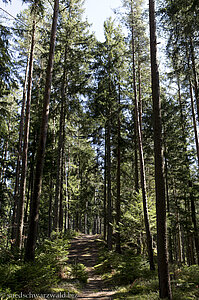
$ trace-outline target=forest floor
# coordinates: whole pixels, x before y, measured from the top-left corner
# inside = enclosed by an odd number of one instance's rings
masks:
[[[78,295],[77,299],[86,300],[92,300],[96,299],[107,300],[112,298],[116,291],[110,289],[110,287],[107,287],[105,283],[102,279],[100,275],[95,274],[94,266],[97,265],[98,261],[99,237],[99,235],[88,235],[82,234],[77,237],[71,240],[71,245],[69,249],[69,263],[77,263],[82,264],[86,267],[86,271],[88,276],[88,280],[80,294]]]

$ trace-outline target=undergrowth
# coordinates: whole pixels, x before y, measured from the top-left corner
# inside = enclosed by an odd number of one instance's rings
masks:
[[[62,236],[54,235],[51,240],[46,240],[37,248],[34,262],[24,262],[18,255],[14,255],[9,251],[0,252],[0,299],[6,299],[11,294],[13,295],[22,293],[27,294],[30,292],[39,294],[63,291],[72,293],[76,293],[76,285],[87,282],[87,274],[84,265],[78,264],[68,264],[68,258],[69,240],[68,236]],[[59,288],[61,284],[63,288]],[[67,282],[71,282],[68,285]],[[72,282],[76,282],[73,285]]]
[[[122,299],[129,300],[155,300],[159,299],[159,287],[157,271],[157,265],[156,267],[156,271],[150,271],[149,267],[149,263],[140,256],[135,255],[132,250],[127,249],[122,254],[118,254],[113,251],[109,252],[102,245],[100,252],[99,261],[95,268],[96,273],[100,274],[106,283],[109,285],[117,288],[117,292],[113,297],[113,299],[118,300]],[[199,265],[185,266],[180,268],[175,265],[171,265],[170,268],[172,289],[173,295],[173,300],[186,300],[199,299]]]

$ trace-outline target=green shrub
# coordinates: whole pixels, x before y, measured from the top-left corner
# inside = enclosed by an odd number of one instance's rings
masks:
[[[5,263],[0,265],[0,272],[1,276],[0,281],[0,285],[3,289],[8,288],[14,292],[27,292],[29,291],[39,293],[46,292],[50,290],[53,285],[57,285],[60,280],[60,276],[61,271],[67,263],[68,255],[68,241],[64,238],[62,239],[57,237],[53,240],[45,240],[43,244],[37,249],[35,261],[32,263],[24,263],[19,260],[15,263],[11,262],[6,264]]]
[[[103,274],[104,279],[108,282],[112,282],[114,284],[129,284],[134,282],[138,278],[149,278],[156,273],[150,271],[149,264],[148,262],[144,260],[141,256],[136,256],[131,250],[127,250],[122,254],[118,254],[114,252],[102,251],[102,252],[99,258],[99,264],[95,266],[96,273]]]
[[[183,267],[181,274],[182,279],[183,279],[188,282],[190,283],[194,283],[195,285],[199,285],[199,266],[197,265],[193,265],[191,266],[187,266]]]
[[[8,296],[12,294],[14,296],[10,289],[6,288],[5,289],[1,288],[0,289],[0,299],[2,300],[6,300],[11,298]]]
[[[75,264],[71,265],[72,275],[72,277],[78,280],[83,283],[87,283],[88,277],[86,270],[86,268],[83,264],[79,263],[77,264]]]
[[[0,267],[0,275],[1,273],[0,280],[0,288],[11,288],[16,285],[16,281],[15,274],[17,271],[21,269],[21,265],[19,264],[12,264],[6,263],[8,264],[1,264]]]

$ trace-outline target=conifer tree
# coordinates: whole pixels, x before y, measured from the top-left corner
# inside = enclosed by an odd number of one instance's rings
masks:
[[[150,31],[150,43],[151,65],[152,91],[153,104],[154,132],[154,142],[155,164],[155,171],[156,193],[156,204],[157,226],[157,240],[158,262],[159,289],[160,294],[160,298],[167,298],[172,299],[169,270],[168,269],[168,260],[166,228],[166,209],[165,192],[165,188],[163,170],[162,136],[161,111],[160,98],[159,75],[157,61],[157,50],[156,31],[155,8],[154,0],[149,0],[149,9]]]
[[[37,153],[37,159],[35,175],[34,187],[30,219],[29,229],[26,248],[25,257],[26,261],[30,261],[34,260],[37,235],[38,224],[39,214],[39,203],[41,191],[42,179],[44,160],[46,142],[48,123],[49,107],[51,88],[52,76],[54,57],[55,46],[57,26],[58,15],[59,7],[59,0],[55,0],[54,3],[53,20],[52,24],[50,46],[48,64],[46,74],[46,81],[44,98],[42,119],[41,123],[41,127],[39,143]]]

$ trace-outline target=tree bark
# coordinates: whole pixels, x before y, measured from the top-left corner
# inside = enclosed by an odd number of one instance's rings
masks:
[[[19,189],[20,169],[21,165],[22,147],[23,134],[24,124],[24,120],[25,108],[26,100],[27,86],[28,80],[29,60],[30,62],[29,52],[28,55],[25,74],[25,75],[23,91],[22,105],[21,109],[20,120],[19,134],[18,151],[16,169],[15,189],[14,192],[14,202],[12,220],[12,227],[11,238],[12,240],[16,239],[16,235],[17,217],[17,204],[19,200],[18,198],[19,196]]]
[[[198,230],[196,220],[195,209],[195,205],[193,195],[191,190],[190,196],[191,202],[191,211],[192,221],[194,228],[194,236],[196,251],[198,263],[199,265],[199,249]],[[191,101],[192,114],[193,122],[195,137],[196,148],[197,152],[198,163],[199,165],[199,148],[198,137],[197,126],[196,122],[194,105],[193,96],[192,87],[190,79],[189,80],[190,95]],[[180,85],[179,79],[178,77],[178,81],[179,101],[180,106],[181,120],[182,128],[184,147],[184,152],[187,153],[186,141],[184,123],[184,119],[182,107],[182,102],[181,98]],[[189,174],[189,178],[190,176],[189,163],[189,159],[186,153],[186,163]],[[189,188],[192,188],[192,183],[190,179],[189,182]],[[193,262],[193,259],[189,260]],[[188,61],[188,66],[189,64],[189,59]]]
[[[107,234],[107,241],[108,249],[111,250],[112,250],[112,204],[111,185],[111,154],[110,135],[110,129],[111,131],[110,124],[110,108],[109,110],[107,124],[107,223],[108,227]]]
[[[121,144],[121,130],[120,111],[121,111],[120,106],[120,83],[119,86],[119,90],[118,109],[118,115],[117,134],[117,188],[116,207],[116,251],[117,253],[121,253],[121,247],[120,228],[121,210],[121,148],[120,150]]]
[[[196,252],[197,260],[198,265],[199,263],[199,246],[198,229],[196,215],[196,211],[194,197],[192,189],[193,186],[191,181],[189,182],[189,186],[191,189],[190,193],[191,207],[191,212],[192,220],[194,231],[194,237]]]
[[[132,51],[133,73],[133,84],[134,94],[135,114],[135,118],[137,133],[139,150],[140,166],[140,173],[142,192],[143,205],[144,219],[146,232],[147,244],[148,253],[150,265],[150,270],[155,270],[155,268],[153,256],[152,237],[149,222],[147,199],[146,187],[145,170],[144,157],[143,152],[143,148],[142,137],[140,119],[141,121],[139,114],[139,109],[137,95],[136,81],[135,56],[135,51],[134,30],[134,23],[133,8],[131,5],[132,23],[131,31],[132,35]]]
[[[198,122],[199,120],[199,98],[198,81],[196,67],[195,61],[195,57],[193,41],[191,37],[190,38],[190,57],[191,55],[192,68],[194,80],[194,89],[196,101],[197,110]]]
[[[60,185],[61,181],[60,180],[61,172],[62,158],[63,140],[63,131],[62,133],[63,126],[64,108],[64,102],[62,98],[61,107],[60,117],[59,132],[58,151],[57,167],[56,184],[55,200],[54,207],[54,226],[53,226],[55,231],[59,231],[59,221],[60,203],[60,191],[61,187]]]
[[[196,149],[197,157],[198,167],[199,165],[199,146],[198,135],[197,126],[195,114],[194,103],[193,97],[192,86],[191,81],[189,82],[190,92],[191,103],[192,113],[193,125],[194,129],[195,139]]]
[[[47,69],[45,91],[43,109],[41,127],[39,142],[37,154],[36,170],[35,175],[34,188],[32,206],[30,222],[29,226],[29,230],[25,254],[25,260],[29,261],[33,261],[35,257],[35,250],[36,244],[38,223],[39,217],[39,203],[41,191],[42,183],[42,177],[43,171],[45,150],[48,124],[49,108],[50,99],[52,76],[55,47],[56,36],[58,15],[59,7],[59,0],[54,0],[54,10],[52,27],[51,32],[50,46],[48,64]]]
[[[59,231],[61,232],[63,229],[63,210],[64,192],[64,186],[63,188],[64,180],[64,161],[65,149],[64,145],[65,137],[65,112],[63,112],[63,116],[62,131],[62,149],[61,166],[61,172],[60,189],[60,197],[59,214]]]
[[[152,91],[153,104],[154,138],[155,165],[155,178],[156,200],[157,231],[157,248],[158,264],[159,286],[159,292],[160,298],[167,298],[172,299],[170,280],[168,265],[167,235],[166,234],[166,209],[165,192],[165,188],[163,172],[163,165],[162,142],[162,135],[161,112],[160,97],[159,78],[159,74],[157,62],[157,51],[156,30],[155,11],[155,7],[154,0],[149,0],[149,11],[150,33],[150,43],[151,65]]]
[[[165,183],[166,195],[167,211],[169,219],[171,217],[170,204],[169,190],[168,175],[168,170],[167,153],[167,149],[166,142],[164,142],[164,146],[165,152],[164,156],[165,160]],[[168,234],[169,258],[170,263],[173,263],[173,257],[172,240],[172,234],[171,227],[169,227]],[[165,138],[166,140],[166,137]]]
[[[36,27],[35,16],[33,20],[32,31],[32,38],[31,42],[30,59],[29,67],[28,84],[27,96],[26,109],[25,123],[24,132],[23,150],[22,159],[22,167],[21,171],[20,190],[19,201],[17,207],[17,219],[16,240],[16,247],[19,249],[23,248],[22,247],[22,241],[24,222],[24,210],[25,200],[27,172],[27,167],[28,145],[29,139],[30,117],[31,95],[32,90],[32,86],[33,66],[34,48],[35,44],[35,35]]]
[[[103,233],[104,235],[104,239],[106,242],[107,234],[107,126],[105,123],[105,132],[104,151],[105,151],[104,156],[104,191],[103,208],[104,225],[104,229]]]

